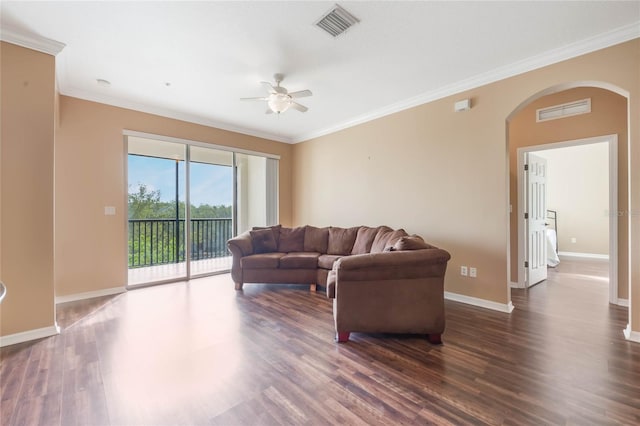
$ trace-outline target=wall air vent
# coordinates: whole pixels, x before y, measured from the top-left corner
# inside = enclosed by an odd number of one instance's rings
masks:
[[[318,20],[315,24],[317,26],[331,35],[332,37],[336,37],[345,32],[349,28],[360,21],[355,17],[340,6],[337,3],[332,9]]]
[[[585,99],[563,104],[536,110],[536,122],[540,122],[562,118],[591,112],[591,98]]]

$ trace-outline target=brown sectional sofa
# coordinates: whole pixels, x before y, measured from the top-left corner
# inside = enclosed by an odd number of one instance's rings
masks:
[[[245,283],[309,284],[314,291],[317,284],[326,287],[328,297],[333,298],[335,323],[338,341],[347,341],[351,332],[368,332],[428,334],[432,342],[439,343],[441,334],[444,330],[444,279],[449,253],[428,244],[419,236],[410,236],[403,230],[394,230],[386,226],[374,227],[363,226],[349,228],[304,226],[295,228],[277,227],[255,228],[229,240],[228,247],[233,256],[231,275],[237,290],[241,290]]]

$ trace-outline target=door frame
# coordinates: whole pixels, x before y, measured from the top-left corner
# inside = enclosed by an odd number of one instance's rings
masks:
[[[518,230],[518,277],[517,288],[525,288],[525,270],[524,266],[527,238],[525,232],[524,213],[525,203],[523,187],[525,182],[524,171],[524,161],[525,153],[551,149],[579,146],[600,143],[608,143],[609,151],[609,303],[618,305],[618,217],[619,213],[618,204],[618,134],[610,134],[601,136],[523,147],[517,149],[517,166],[518,210],[517,214]]]

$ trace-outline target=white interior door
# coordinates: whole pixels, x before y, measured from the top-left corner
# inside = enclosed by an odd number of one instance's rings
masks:
[[[546,159],[530,153],[525,153],[525,166],[526,204],[525,208],[526,244],[526,263],[525,272],[526,286],[531,286],[542,281],[547,278],[547,256],[546,233],[546,196],[547,164]]]

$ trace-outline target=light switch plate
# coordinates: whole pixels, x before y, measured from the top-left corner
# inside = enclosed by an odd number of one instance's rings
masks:
[[[115,215],[116,213],[116,208],[113,206],[105,206],[104,209],[104,215]]]

